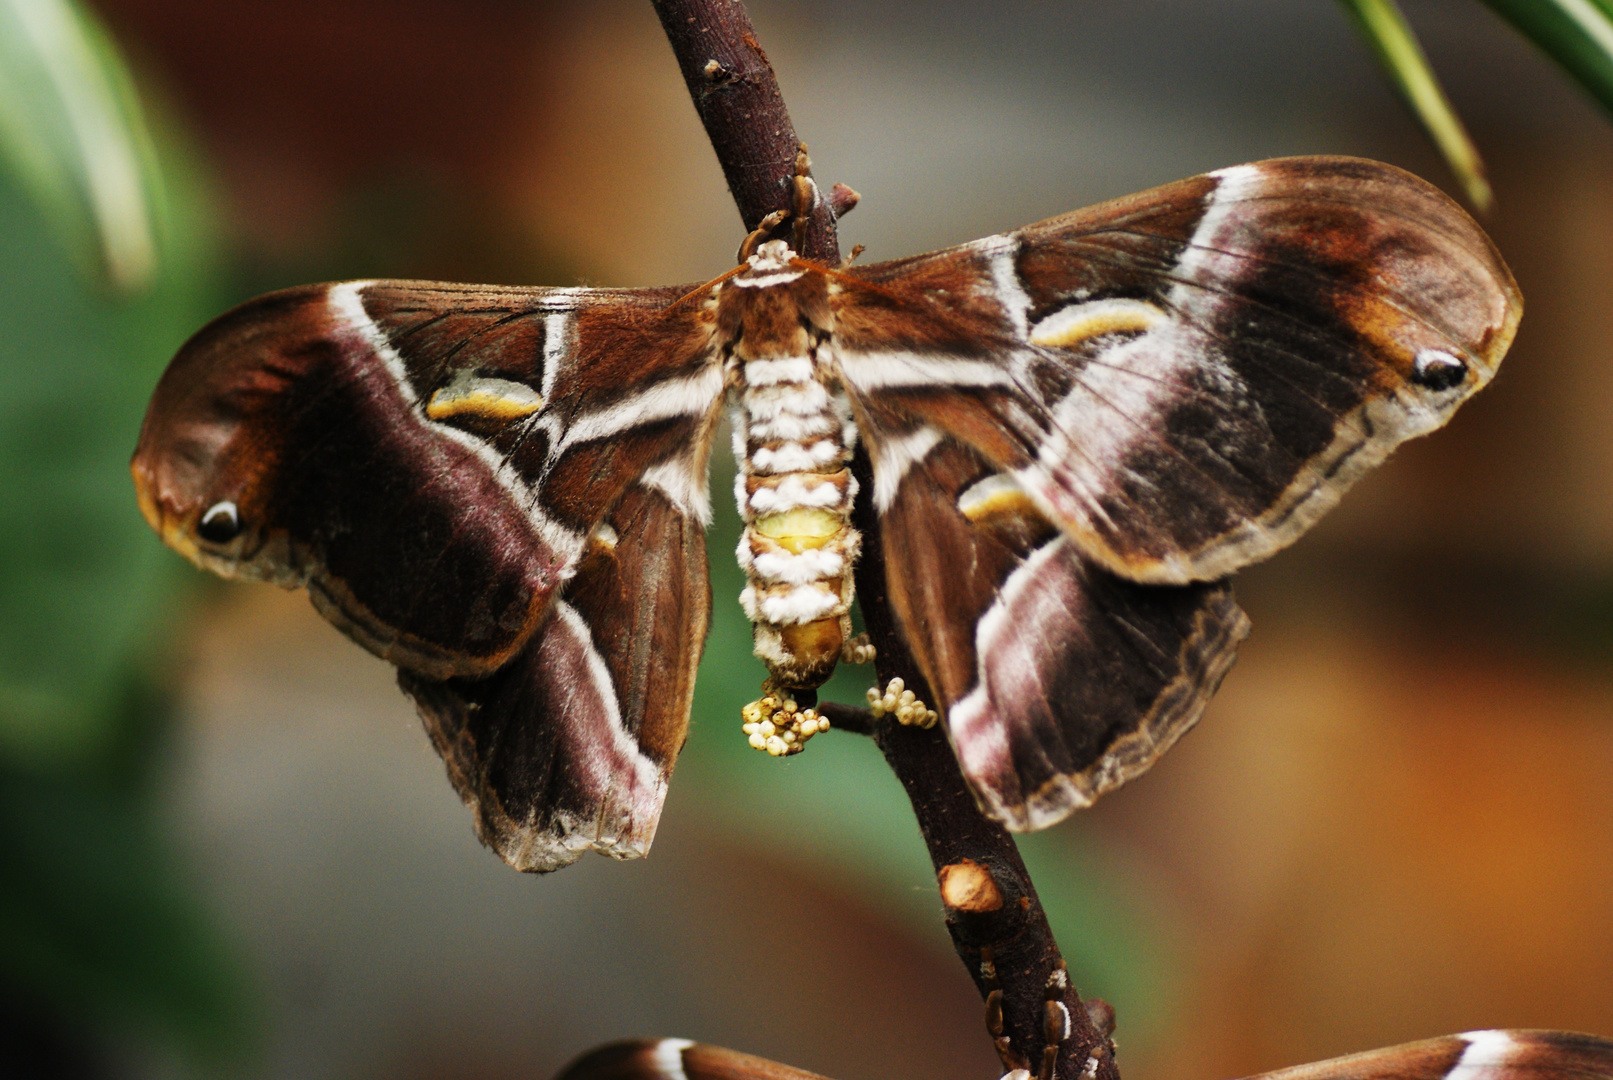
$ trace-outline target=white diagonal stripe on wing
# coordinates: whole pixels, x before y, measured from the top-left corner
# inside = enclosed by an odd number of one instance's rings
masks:
[[[668,1038],[657,1041],[652,1050],[652,1057],[655,1068],[667,1080],[689,1080],[682,1062],[682,1052],[693,1045],[691,1040],[684,1039]]]
[[[1012,374],[998,363],[960,358],[943,354],[924,354],[909,352],[857,352],[841,348],[838,357],[840,371],[846,382],[864,392],[894,387],[917,386],[1012,386]]]
[[[1457,1062],[1446,1075],[1444,1080],[1482,1080],[1505,1066],[1518,1044],[1506,1030],[1479,1030],[1462,1033],[1459,1037],[1468,1043]]]
[[[708,413],[722,396],[724,379],[721,367],[713,362],[694,375],[665,379],[606,407],[583,413],[567,429],[551,457],[556,458],[575,445],[603,439],[641,425],[683,416],[700,417]]]
[[[534,491],[494,447],[473,435],[452,425],[433,421],[425,416],[403,360],[364,307],[361,293],[372,281],[353,281],[331,286],[326,298],[327,307],[339,324],[356,333],[373,352],[420,424],[436,435],[468,450],[489,468],[493,477],[525,511],[539,539],[560,558],[563,566],[571,567],[582,551],[586,538],[552,519],[540,508]]]
[[[880,514],[886,513],[894,502],[903,480],[912,466],[922,461],[941,440],[942,436],[936,429],[926,426],[901,435],[881,438],[872,462],[874,475],[875,505]]]

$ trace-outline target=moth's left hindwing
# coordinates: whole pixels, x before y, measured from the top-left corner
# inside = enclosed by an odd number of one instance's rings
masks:
[[[1143,771],[1195,723],[1232,662],[1249,625],[1226,582],[1146,587],[1116,576],[1089,558],[977,453],[951,439],[942,439],[913,466],[884,516],[885,567],[890,602],[911,643],[915,658],[945,705],[949,732],[963,769],[988,813],[1017,830],[1049,825]]]
[[[693,674],[709,609],[701,529],[710,514],[703,473],[723,383],[704,312],[664,313],[677,289],[632,291],[510,289],[414,282],[358,282],[306,287],[260,298],[208,325],[179,353],[156,390],[132,465],[142,509],[164,538],[199,564],[223,574],[307,587],[318,609],[357,642],[398,666],[487,842],[522,869],[551,870],[591,847],[623,857],[647,850],[687,720]],[[646,656],[659,645],[676,660],[648,666]]]
[[[924,423],[975,448],[1007,475],[1093,559],[1139,582],[1176,584],[1220,578],[1283,547],[1335,504],[1344,491],[1406,439],[1432,430],[1492,377],[1515,332],[1522,301],[1511,275],[1485,234],[1455,203],[1424,181],[1380,162],[1318,157],[1259,162],[1172,184],[944,252],[852,270],[835,303],[838,356],[846,385],[862,403],[882,502],[888,502],[910,459],[884,434]]]

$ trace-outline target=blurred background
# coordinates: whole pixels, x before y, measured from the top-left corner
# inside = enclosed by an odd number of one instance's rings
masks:
[[[898,786],[865,740],[835,735],[783,764],[748,750],[736,714],[763,676],[737,605],[736,515],[721,497],[711,547],[716,616],[685,750],[651,859],[623,865],[592,857],[548,878],[518,876],[481,848],[391,671],[321,622],[301,594],[211,582],[162,549],[140,520],[125,470],[147,394],[170,354],[202,321],[254,293],[306,281],[367,275],[608,286],[704,280],[728,268],[742,229],[650,6],[639,0],[102,0],[89,6],[127,58],[150,128],[102,157],[161,180],[159,213],[96,257],[35,172],[0,178],[0,1075],[21,1077],[540,1078],[605,1039],[675,1035],[731,1046],[848,1080],[996,1076],[978,999],[949,947],[925,854]],[[1080,989],[1116,1005],[1122,1069],[1133,1080],[1213,1080],[1427,1036],[1495,1025],[1613,1031],[1613,127],[1587,96],[1527,41],[1473,0],[1407,0],[1404,7],[1488,164],[1498,204],[1486,222],[1529,299],[1518,341],[1497,382],[1434,438],[1408,446],[1297,547],[1238,580],[1256,630],[1202,725],[1145,776],[1075,820],[1023,843]],[[875,261],[952,244],[1196,172],[1271,155],[1339,152],[1387,159],[1456,191],[1450,174],[1337,5],[1319,0],[999,0],[751,0],[751,11],[820,178],[863,193],[840,235]],[[0,41],[55,40],[11,9]],[[783,938],[770,928],[784,911],[809,927]],[[781,843],[771,819],[810,823]]]

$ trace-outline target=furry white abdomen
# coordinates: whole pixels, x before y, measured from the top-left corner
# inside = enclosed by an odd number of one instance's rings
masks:
[[[846,398],[826,386],[810,356],[750,361],[741,365],[734,424],[734,452],[739,465],[735,494],[745,528],[736,554],[748,580],[739,600],[755,626],[755,649],[781,687],[814,688],[832,671],[850,634],[849,610],[853,595],[852,571],[861,541],[849,518],[858,487],[848,468],[856,435]]]

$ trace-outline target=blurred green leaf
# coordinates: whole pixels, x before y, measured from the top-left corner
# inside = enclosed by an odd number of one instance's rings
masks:
[[[1509,21],[1566,70],[1609,112],[1613,114],[1613,0],[1483,0],[1486,4]]]
[[[0,989],[88,1044],[113,1031],[145,1043],[162,1037],[204,1068],[218,1066],[250,1049],[251,1016],[232,951],[211,928],[150,799],[152,775],[172,712],[154,691],[153,661],[166,655],[180,569],[140,519],[127,469],[147,397],[168,357],[219,305],[219,256],[207,191],[181,140],[163,139],[172,202],[160,219],[141,218],[165,253],[160,269],[148,262],[145,293],[119,301],[84,278],[41,214],[37,178],[0,176],[0,483],[8,495],[0,501],[0,867]],[[0,0],[0,59],[16,57],[19,3]],[[16,68],[0,71],[0,97],[15,106]],[[68,164],[47,154],[35,159],[59,177]],[[106,69],[79,67],[62,78],[100,78]]]
[[[161,211],[162,193],[150,140],[132,82],[112,41],[94,18],[69,0],[0,0],[0,154],[41,206],[80,266],[94,268],[120,292],[137,292],[152,284],[157,264],[154,217]]]
[[[216,254],[195,176],[177,175],[164,270],[138,300],[118,302],[86,285],[51,236],[34,203],[14,184],[0,183],[0,485],[8,494],[0,503],[0,756],[40,763],[76,760],[105,746],[117,734],[116,699],[127,667],[138,654],[160,652],[171,577],[177,570],[136,510],[127,465],[150,389],[172,351],[218,307]]]
[[[1474,206],[1481,210],[1489,209],[1494,200],[1479,154],[1441,87],[1413,31],[1393,0],[1340,0],[1366,38],[1397,87],[1430,134]]]

